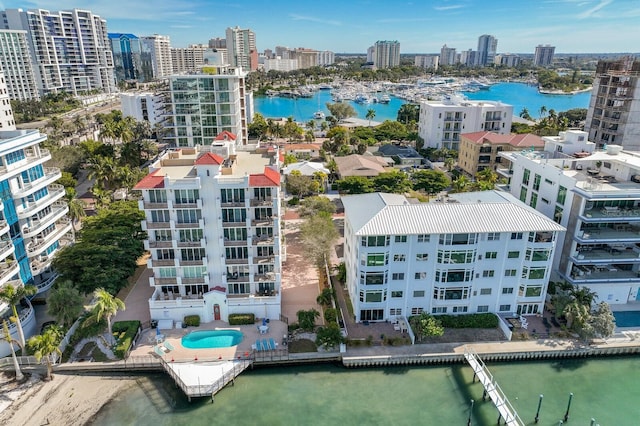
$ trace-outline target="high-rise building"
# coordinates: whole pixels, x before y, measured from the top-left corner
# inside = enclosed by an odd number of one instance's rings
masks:
[[[33,65],[28,47],[27,32],[22,30],[0,30],[0,70],[4,70],[4,76],[9,97],[9,99],[22,101],[31,100],[38,100],[40,97],[37,87]]]
[[[208,45],[209,48],[216,49],[226,49],[226,39],[217,37],[209,40]]]
[[[513,106],[499,102],[476,100],[472,101],[453,95],[439,101],[422,101],[420,105],[419,124],[419,135],[424,141],[425,147],[454,149],[458,151],[461,133],[467,133],[483,131],[489,131],[502,134],[510,133],[513,113]]]
[[[481,66],[488,66],[494,64],[494,58],[496,54],[497,50],[498,39],[491,35],[486,34],[482,35],[478,38],[478,45],[476,61],[476,65]]]
[[[203,322],[218,320],[228,321],[229,313],[253,313],[256,317],[278,319],[281,312],[281,273],[285,254],[281,240],[281,203],[279,157],[277,148],[268,155],[238,149],[233,134],[225,131],[217,136],[211,145],[168,151],[150,166],[150,174],[139,182],[134,188],[141,191],[140,209],[146,214],[141,227],[149,234],[144,247],[152,254],[147,266],[153,271],[149,281],[154,290],[149,302],[150,318],[183,321],[185,315],[199,315]]]
[[[432,69],[433,71],[437,71],[439,64],[439,56],[435,55],[416,55],[414,62],[415,66],[420,68],[427,69]]]
[[[241,68],[244,72],[252,71],[257,69],[257,53],[255,33],[249,29],[240,29],[237,25],[234,29],[230,27],[226,29],[226,44],[228,52],[228,56],[231,66]],[[252,60],[252,55],[255,55],[255,60]]]
[[[374,64],[376,68],[381,69],[385,68],[396,67],[400,65],[400,43],[397,41],[377,41],[375,44],[375,57]]]
[[[188,73],[192,73],[201,69],[204,64],[204,60],[205,52],[210,49],[206,45],[200,44],[193,44],[185,48],[171,48],[173,74]]]
[[[370,46],[367,50],[367,63],[369,63],[373,64],[375,61],[376,55],[376,51],[375,46]]]
[[[585,129],[589,134],[589,140],[601,147],[607,144],[615,144],[623,146],[625,150],[640,151],[640,61],[629,57],[612,61],[599,61],[597,67],[587,115]]]
[[[149,52],[148,53],[153,71],[153,79],[161,79],[169,76],[173,73],[173,69],[171,53],[170,40],[169,36],[155,34],[155,35],[141,37],[145,52]]]
[[[318,51],[317,54],[317,65],[322,66],[332,65],[335,61],[335,53],[331,51]]]
[[[109,38],[113,55],[115,76],[118,82],[132,80],[143,82],[151,81],[153,78],[153,70],[151,62],[149,60],[149,53],[145,54],[142,41],[138,37],[133,34],[109,33]]]
[[[441,49],[440,57],[439,62],[441,66],[452,65],[456,64],[456,48],[448,47],[445,43]]]
[[[555,46],[548,45],[539,45],[535,47],[534,64],[536,66],[543,66],[541,67],[552,65],[555,51]]]
[[[503,65],[509,67],[516,67],[520,65],[521,58],[518,54],[505,53],[500,55],[495,55],[494,59],[495,65]]]
[[[469,50],[461,51],[459,54],[459,58],[456,62],[466,66],[472,67],[476,65],[477,60],[476,60],[478,52],[471,49],[467,49]]]
[[[163,97],[157,94],[146,92],[137,93],[125,92],[120,94],[121,108],[124,117],[131,116],[137,121],[146,121],[150,123],[151,128],[164,122],[164,111],[165,105]]]
[[[238,68],[217,67],[218,74],[208,74],[174,75],[169,78],[168,109],[167,115],[171,122],[168,126],[171,132],[165,135],[165,139],[179,147],[192,147],[198,145],[209,145],[213,143],[217,136],[226,131],[237,135],[237,144],[242,145],[247,144],[248,138],[247,119],[247,103],[249,98],[246,92],[245,79],[245,73]]]
[[[312,49],[302,48],[296,48],[289,52],[289,58],[298,61],[298,69],[304,69],[313,67],[318,65],[318,51]]]
[[[342,200],[345,209],[344,246],[346,273],[345,284],[353,304],[356,321],[392,321],[425,312],[431,314],[456,314],[486,312],[509,314],[535,314],[543,311],[557,236],[564,228],[508,194],[497,191],[451,194],[446,202],[410,203],[403,195],[379,193],[344,196]]]
[[[16,130],[15,121],[11,105],[9,93],[7,87],[7,81],[2,70],[0,69],[0,131]]]
[[[8,9],[0,12],[0,28],[27,31],[32,62],[40,95],[62,91],[76,95],[95,90],[111,93],[116,91],[111,49],[108,37],[106,20],[88,10],[76,9],[56,12],[40,9],[24,11],[20,9]]]

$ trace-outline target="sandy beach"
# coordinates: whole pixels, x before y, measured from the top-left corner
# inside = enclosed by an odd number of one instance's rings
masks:
[[[8,380],[6,375],[0,376],[0,423],[7,426],[76,425],[83,425],[95,415],[100,409],[104,405],[122,391],[135,384],[135,379],[123,376],[111,376],[56,374],[53,380],[48,382],[43,381],[35,374],[28,381],[17,387],[14,381]]]

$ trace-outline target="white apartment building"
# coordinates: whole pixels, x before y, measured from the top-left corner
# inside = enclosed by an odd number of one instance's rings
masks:
[[[7,86],[7,82],[3,72],[0,68],[0,130],[15,130],[15,120],[11,106],[9,92]]]
[[[277,57],[272,59],[264,58],[263,68],[266,73],[271,70],[287,72],[289,71],[293,71],[298,69],[298,59],[284,59]]]
[[[137,121],[148,121],[152,128],[156,125],[161,125],[164,121],[164,110],[165,106],[163,97],[157,94],[148,92],[143,92],[139,93],[120,93],[121,109],[123,116],[131,116]]]
[[[255,33],[249,29],[242,29],[236,26],[235,28],[230,27],[226,29],[226,49],[227,47],[229,61],[232,66],[240,68],[244,71],[248,72],[257,68],[257,53]],[[255,64],[252,59],[252,55],[255,55]]]
[[[476,65],[481,66],[485,66],[494,64],[495,57],[497,50],[497,45],[498,41],[496,37],[492,35],[485,34],[478,37],[478,44],[476,60]]]
[[[237,135],[237,144],[246,145],[248,140],[245,74],[238,68],[229,68],[221,67],[217,69],[218,74],[204,74],[174,75],[169,78],[168,109],[167,115],[170,120],[167,128],[171,131],[165,135],[165,139],[176,146],[181,147],[211,144],[218,135],[226,131]]]
[[[435,55],[416,55],[414,62],[415,66],[420,68],[427,69],[432,69],[435,71],[437,71],[439,64],[439,56]]]
[[[335,63],[335,53],[331,51],[326,50],[324,51],[318,51],[317,54],[317,60],[316,62],[318,66],[324,66],[331,65]]]
[[[490,131],[502,134],[510,134],[513,114],[513,106],[499,102],[478,100],[470,101],[458,96],[449,96],[440,101],[420,101],[419,130],[419,136],[425,141],[425,147],[458,149],[460,140],[460,134],[482,131]]]
[[[440,65],[454,65],[456,62],[456,48],[448,47],[445,43],[441,49],[439,60]]]
[[[564,228],[505,193],[498,191],[455,194],[442,202],[411,204],[402,195],[378,193],[342,197],[345,210],[345,261],[347,273],[346,283],[354,309],[356,321],[383,321],[422,313],[453,314],[488,312],[507,314],[533,314],[542,312],[557,236]]]
[[[395,67],[400,65],[400,43],[397,41],[388,41],[377,41],[374,46],[375,50],[375,54],[374,63],[375,67],[379,69]]]
[[[144,247],[152,253],[148,265],[153,272],[149,285],[155,289],[149,303],[151,319],[182,321],[185,315],[199,315],[203,322],[218,320],[227,321],[230,313],[251,313],[260,318],[279,319],[281,296],[281,270],[284,252],[281,242],[281,206],[280,178],[277,148],[271,147],[253,152],[236,150],[235,136],[225,132],[212,145],[168,151],[150,167],[150,174],[134,187],[142,192],[140,207],[146,214],[141,226],[149,235]]]
[[[116,92],[113,57],[107,32],[107,21],[87,10],[76,9],[56,12],[40,9],[24,11],[20,9],[8,9],[0,12],[0,28],[27,31],[32,64],[35,71],[37,85],[41,96],[48,93],[64,91],[77,95],[96,89],[106,93]]]
[[[150,53],[153,72],[153,77],[156,79],[161,79],[169,76],[173,74],[173,68],[170,41],[170,37],[162,35],[154,34],[155,35],[140,37],[144,47],[144,50]]]
[[[27,36],[27,32],[22,30],[0,30],[0,70],[4,71],[9,97],[10,99],[23,101],[30,100],[39,100],[40,96],[37,89],[37,85],[34,71],[28,46]]]
[[[534,62],[533,62],[535,66],[548,66],[553,64],[553,59],[555,51],[555,46],[548,45],[540,45],[536,46],[534,56]]]
[[[192,73],[201,69],[204,64],[204,56],[206,51],[209,50],[208,46],[203,44],[193,44],[186,48],[171,48],[172,69],[174,74],[188,73]]]
[[[596,149],[595,143],[587,141],[587,133],[580,131],[566,131],[555,137],[545,137],[545,151],[505,152],[501,154],[511,165],[497,171],[510,180],[505,189],[536,210],[568,228],[560,242],[554,261],[554,279],[567,281],[572,284],[587,287],[596,293],[599,301],[604,301],[611,305],[612,310],[623,310],[640,301],[640,154],[622,151],[620,146],[608,145],[606,150]]]

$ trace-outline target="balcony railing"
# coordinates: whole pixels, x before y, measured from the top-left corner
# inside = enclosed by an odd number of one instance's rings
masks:
[[[61,202],[51,206],[51,212],[38,219],[31,219],[30,227],[25,225],[22,229],[23,238],[31,238],[35,236],[40,232],[53,223],[60,220],[71,220],[68,218],[64,218],[64,216],[68,211],[67,203]]]
[[[44,176],[33,182],[23,184],[22,188],[15,191],[14,194],[17,197],[24,197],[49,184],[51,184],[57,180],[61,177],[61,173],[59,168],[44,168]]]
[[[15,248],[10,240],[6,240],[8,241],[0,241],[0,260],[5,258],[10,254],[14,252]]]
[[[266,198],[255,198],[251,199],[251,206],[265,206],[272,205],[273,203],[273,199],[272,197],[268,197]]]
[[[27,202],[27,207],[22,209],[18,208],[17,211],[18,218],[25,219],[53,202],[58,200],[64,196],[66,192],[63,186],[57,184],[49,185],[48,191],[48,195],[36,201],[31,202]]]

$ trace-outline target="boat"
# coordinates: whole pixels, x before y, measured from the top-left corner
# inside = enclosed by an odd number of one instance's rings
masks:
[[[314,113],[313,118],[316,119],[323,119],[325,118],[325,114],[321,111],[318,111]]]
[[[385,94],[383,94],[378,100],[378,102],[384,104],[388,104],[390,101],[391,100],[389,95]]]

